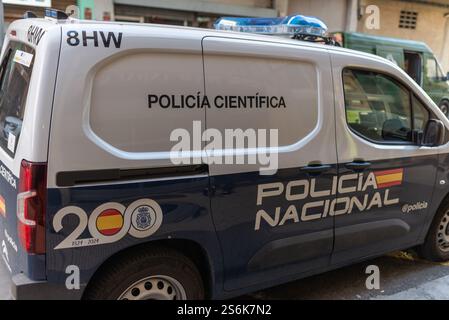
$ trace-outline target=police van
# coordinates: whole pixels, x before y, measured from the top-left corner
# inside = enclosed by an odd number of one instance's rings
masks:
[[[400,67],[380,57],[329,45],[325,25],[313,18],[301,16],[263,20],[229,18],[218,21],[214,30],[152,25],[79,21],[49,9],[44,19],[30,17],[12,23],[7,32],[0,65],[0,229],[1,259],[10,274],[14,299],[226,299],[315,274],[402,249],[415,247],[424,258],[439,261],[449,259],[449,121],[429,97]],[[225,144],[208,150],[212,139],[194,140],[179,153],[172,150],[183,134],[192,137],[208,129],[215,138],[229,131],[266,130],[278,138],[267,147],[253,148]],[[211,157],[259,156],[269,151],[277,156],[277,165],[268,169],[255,162],[209,161]]]

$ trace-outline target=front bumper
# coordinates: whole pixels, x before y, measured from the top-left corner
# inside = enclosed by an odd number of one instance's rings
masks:
[[[55,284],[44,281],[35,281],[31,280],[23,274],[19,274],[12,277],[11,282],[11,293],[12,299],[19,300],[81,300],[85,287],[81,286],[80,290],[68,290],[64,284]]]

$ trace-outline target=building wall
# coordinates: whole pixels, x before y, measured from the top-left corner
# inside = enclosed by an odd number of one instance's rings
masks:
[[[195,13],[176,10],[170,10],[147,7],[133,6],[119,5],[115,4],[115,15],[116,21],[137,22],[154,23],[176,25],[196,26],[197,15]]]
[[[368,29],[365,23],[367,16],[363,16],[358,23],[358,31],[365,33],[422,41],[428,44],[432,49],[442,64],[445,71],[449,71],[449,19],[444,16],[449,14],[449,1],[440,1],[442,5],[433,5],[408,1],[378,0],[360,0],[360,6],[363,13],[367,5],[377,5],[380,10],[380,29],[376,30]],[[402,10],[418,12],[417,19],[416,29],[409,29],[399,28],[399,23]]]
[[[307,15],[315,16],[323,20],[326,24],[331,32],[337,31],[341,31],[346,30],[347,20],[348,19],[347,15],[348,11],[347,12],[348,0],[343,0],[288,0],[288,14],[293,14],[297,13]]]
[[[274,1],[270,0],[208,0],[206,1],[210,2],[233,5],[248,6],[264,8],[272,8],[274,4]]]
[[[26,11],[32,11],[39,16],[44,17],[44,8],[38,7],[32,7],[20,5],[14,5],[4,4],[4,11],[5,21],[7,24],[14,20],[21,18]],[[65,11],[68,6],[72,5],[76,5],[76,0],[52,0],[52,7],[61,10]]]
[[[119,19],[125,17],[138,17],[136,21],[144,21],[151,22],[151,18],[147,19],[147,17],[157,16],[161,15],[174,20],[168,19],[168,22],[178,23],[183,17],[188,22],[193,20],[196,12],[192,11],[182,11],[183,3],[179,0],[178,5],[173,8],[166,8],[160,5],[161,2],[157,3],[159,5],[153,6],[154,2],[148,1],[127,1],[124,3],[120,1],[116,1],[115,6]],[[83,19],[87,18],[85,13],[86,9],[91,10],[90,17],[96,20],[102,20],[105,12],[114,20],[114,0],[78,0],[78,5],[80,9],[80,17]],[[272,9],[275,3],[275,0],[200,0],[200,3],[242,7]],[[181,0],[187,4],[189,0]]]
[[[131,21],[192,26],[210,28],[219,16],[255,16],[264,17],[277,15],[276,4],[276,0],[171,0],[114,0],[115,14],[116,20],[121,21]],[[90,0],[79,0],[80,3],[86,2]]]
[[[114,21],[114,5],[112,0],[84,0],[82,1],[77,1],[79,10],[78,14],[80,19],[101,20]]]

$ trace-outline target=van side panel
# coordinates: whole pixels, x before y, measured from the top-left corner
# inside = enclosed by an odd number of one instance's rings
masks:
[[[205,123],[205,110],[201,108],[179,108],[179,101],[173,101],[172,96],[182,94],[196,98],[204,95],[204,83],[201,38],[188,31],[184,37],[176,36],[166,28],[99,24],[63,26],[62,49],[50,138],[48,169],[49,190],[48,207],[47,262],[48,280],[63,287],[66,279],[65,269],[72,265],[80,267],[82,286],[86,285],[98,269],[105,261],[123,250],[160,240],[190,240],[202,247],[213,271],[212,285],[220,291],[222,268],[220,250],[210,212],[208,168],[201,161],[175,165],[176,159],[171,159],[171,149],[179,142],[180,134],[192,135],[194,130],[201,130]],[[191,145],[186,150],[193,153],[201,150],[201,144]],[[194,121],[200,124],[194,128]]]
[[[151,241],[175,239],[179,240],[188,239],[201,245],[209,255],[210,261],[220,261],[219,254],[220,250],[215,241],[215,231],[210,219],[209,200],[206,191],[208,184],[208,175],[206,174],[179,179],[172,179],[147,181],[109,185],[100,185],[49,190],[49,205],[48,210],[49,220],[47,246],[48,256],[47,263],[48,281],[63,284],[67,276],[65,269],[71,265],[79,266],[81,273],[81,283],[86,284],[102,263],[112,256],[125,249]],[[135,217],[140,213],[145,215],[149,207],[153,209],[161,208],[160,227],[154,226],[154,233],[147,237],[144,231],[136,234],[135,230],[148,230],[146,225],[154,221],[146,222]],[[109,221],[100,216],[91,216],[109,210],[118,216],[123,213],[123,219]],[[55,219],[62,222],[63,228],[56,234],[54,227]],[[219,273],[220,265],[214,265],[213,269]],[[150,199],[157,203],[157,206],[150,206],[154,203]]]

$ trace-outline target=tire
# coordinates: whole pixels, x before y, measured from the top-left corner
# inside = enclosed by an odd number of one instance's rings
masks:
[[[439,106],[440,110],[444,113],[446,117],[449,117],[449,101],[443,100],[440,104]]]
[[[427,235],[424,244],[420,245],[417,249],[419,256],[427,260],[438,262],[447,261],[449,260],[449,200],[445,200],[435,216],[433,220]]]
[[[84,297],[87,300],[203,300],[205,296],[204,291],[203,282],[198,270],[192,261],[183,255],[171,249],[165,248],[155,248],[150,250],[137,250],[123,255],[111,265],[106,266],[87,288]]]

